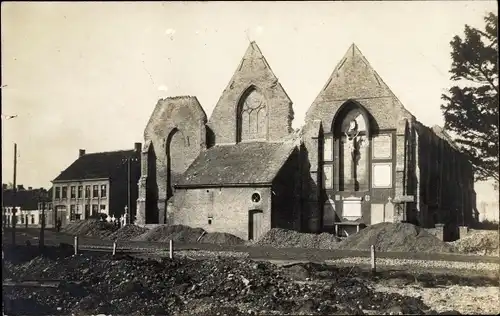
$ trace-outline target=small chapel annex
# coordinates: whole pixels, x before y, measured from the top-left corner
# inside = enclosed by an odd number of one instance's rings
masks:
[[[308,232],[331,232],[348,235],[366,226],[382,222],[406,221],[425,227],[443,224],[452,229],[470,224],[475,203],[472,166],[458,150],[445,132],[438,127],[429,128],[420,123],[401,103],[370,65],[354,43],[342,58],[307,112],[303,128],[299,132],[292,129],[293,112],[292,103],[256,43],[252,41],[209,118],[195,96],[171,97],[159,100],[145,129],[136,224],[179,224],[202,228],[208,231],[227,232],[247,240],[258,238],[272,227]]]

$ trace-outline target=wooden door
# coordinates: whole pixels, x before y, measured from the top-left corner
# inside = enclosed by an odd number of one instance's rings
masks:
[[[262,231],[263,211],[261,210],[251,210],[249,213],[249,240],[257,240],[261,237]]]

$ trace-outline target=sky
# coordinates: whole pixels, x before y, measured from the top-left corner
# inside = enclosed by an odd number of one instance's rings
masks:
[[[294,104],[295,118],[293,124],[298,129],[303,123],[305,113],[350,45],[355,43],[374,68],[410,112],[428,126],[443,124],[440,96],[453,84],[449,79],[451,60],[449,43],[455,35],[462,35],[465,24],[484,28],[483,16],[489,11],[497,11],[496,1],[405,1],[343,2],[43,2],[2,2],[1,18],[2,36],[2,115],[17,115],[16,119],[2,120],[2,182],[13,182],[13,143],[18,145],[18,170],[17,183],[35,187],[48,187],[53,179],[76,159],[80,148],[90,152],[132,149],[134,142],[143,142],[143,131],[158,99],[178,95],[195,95],[209,116],[237,66],[251,40],[256,41],[271,67]]]

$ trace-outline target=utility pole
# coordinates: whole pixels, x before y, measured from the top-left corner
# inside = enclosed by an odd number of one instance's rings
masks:
[[[44,246],[44,242],[45,222],[45,213],[46,201],[47,195],[43,189],[41,189],[40,194],[40,196],[42,200],[42,207],[41,222],[41,226],[39,242],[40,251],[43,252]]]
[[[130,183],[131,177],[130,173],[131,171],[131,161],[130,163],[131,158],[130,156],[127,160],[127,187],[128,185],[127,192],[127,205],[126,218],[125,225],[130,224],[131,205],[130,201],[131,195],[131,187]]]
[[[14,161],[13,182],[13,199],[12,220],[12,245],[15,246],[16,244],[16,224],[17,218],[16,214],[17,200],[17,187],[16,183],[17,173],[17,145],[18,144],[14,143]]]

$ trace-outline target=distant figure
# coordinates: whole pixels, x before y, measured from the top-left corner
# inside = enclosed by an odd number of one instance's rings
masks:
[[[59,217],[56,221],[56,231],[59,232],[60,232],[61,226],[62,226],[62,222],[60,218]]]

